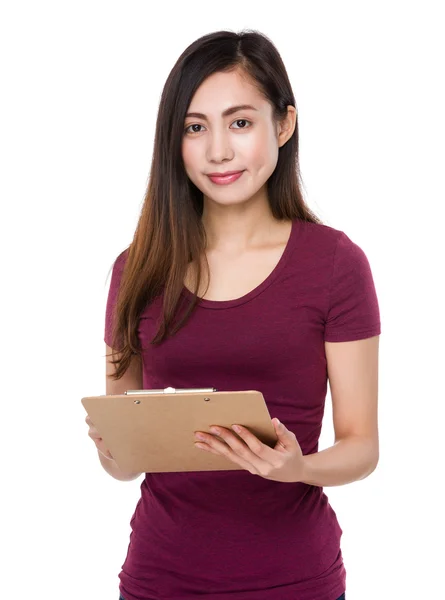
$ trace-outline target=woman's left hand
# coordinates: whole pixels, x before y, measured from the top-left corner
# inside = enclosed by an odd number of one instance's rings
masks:
[[[294,433],[286,428],[277,418],[272,420],[278,439],[277,443],[273,449],[263,443],[246,428],[239,425],[240,431],[236,435],[227,428],[220,426],[211,426],[210,430],[225,441],[218,440],[214,435],[202,432],[195,432],[195,439],[200,441],[194,445],[212,453],[224,456],[244,469],[255,475],[259,475],[267,479],[282,482],[298,482],[302,480],[304,463],[302,451]]]

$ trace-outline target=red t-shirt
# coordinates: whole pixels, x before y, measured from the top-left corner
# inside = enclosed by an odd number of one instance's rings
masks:
[[[352,341],[380,335],[379,307],[370,266],[365,254],[345,233],[325,225],[309,223],[296,219],[283,255],[271,274],[257,287],[241,298],[223,301],[201,300],[184,327],[156,348],[148,344],[157,330],[161,304],[161,295],[141,314],[138,331],[143,347],[143,389],[173,387],[214,387],[221,391],[257,389],[262,392],[272,418],[276,417],[295,433],[304,454],[317,453],[327,390],[327,367],[324,342]],[[141,495],[130,523],[132,529],[127,555],[120,574],[120,591],[126,600],[182,600],[205,597],[217,600],[336,600],[346,589],[346,574],[340,547],[342,530],[323,488],[302,483],[277,482],[243,471],[147,473],[141,485]],[[106,312],[105,342],[111,346],[111,313],[126,251],[114,263]],[[184,299],[192,294],[184,287]]]

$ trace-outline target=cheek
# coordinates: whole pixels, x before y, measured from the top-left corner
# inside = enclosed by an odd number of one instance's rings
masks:
[[[247,146],[247,143],[242,150],[247,160],[250,164],[252,169],[258,171],[265,171],[271,168],[273,170],[278,159],[278,152],[277,143],[270,131],[257,130],[256,135],[251,137]]]
[[[182,157],[184,164],[186,168],[190,168],[192,162],[191,155],[192,157],[191,152],[189,145],[185,143],[183,143],[182,148]]]
[[[262,175],[268,178],[273,172],[276,166],[278,159],[278,151],[276,146],[269,146],[266,144],[257,144],[252,150],[249,156],[249,160],[252,171]]]
[[[184,144],[182,148],[182,157],[184,165],[185,170],[189,178],[193,180],[198,176],[200,169],[202,165],[202,158],[199,157],[197,152],[190,145]]]

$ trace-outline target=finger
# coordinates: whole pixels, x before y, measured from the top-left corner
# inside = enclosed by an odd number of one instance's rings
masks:
[[[114,459],[110,452],[106,449],[103,450],[99,449],[99,450],[106,458],[110,460],[114,460]]]
[[[98,450],[107,458],[115,460],[113,458],[113,457],[108,449],[105,445],[102,440],[100,441],[96,441],[95,443]]]
[[[229,460],[238,465],[243,469],[247,470],[252,474],[257,475],[259,474],[255,467],[250,463],[238,455],[230,448],[224,443],[214,439],[208,444],[202,441],[198,443],[202,448],[202,450],[208,452],[212,453],[216,455],[223,455]]]
[[[260,440],[246,428],[242,426],[236,426],[240,428],[236,435],[229,430],[224,428],[221,431],[221,435],[224,435],[226,442],[238,453],[245,459],[250,461],[261,474],[266,466],[277,468],[281,464],[280,457],[276,455],[275,451]]]
[[[273,421],[275,430],[278,438],[278,440],[274,450],[287,450],[292,451],[298,443],[296,437],[295,433],[286,428],[276,417]]]
[[[88,425],[89,425],[91,432],[92,430],[97,431],[94,424],[89,416],[87,416],[87,418],[85,420],[87,424]]]
[[[96,440],[100,440],[102,439],[101,435],[98,431],[94,426],[90,426],[89,430],[88,431],[88,435],[91,439]]]
[[[236,457],[241,460],[244,464],[248,464],[254,468],[255,472],[259,473],[263,472],[266,465],[262,458],[252,452],[252,450],[245,444],[243,440],[238,438],[234,433],[223,427],[218,427],[219,432],[217,435],[224,440],[222,442],[218,441],[215,435],[206,434],[209,439],[208,443],[225,455],[232,458]],[[238,460],[234,461],[240,464]],[[258,439],[259,444],[261,444]]]

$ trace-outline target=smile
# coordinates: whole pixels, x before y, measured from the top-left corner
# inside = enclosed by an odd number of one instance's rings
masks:
[[[244,171],[237,173],[223,177],[209,176],[208,176],[210,180],[214,183],[218,185],[226,185],[231,183],[239,179],[243,173]]]

